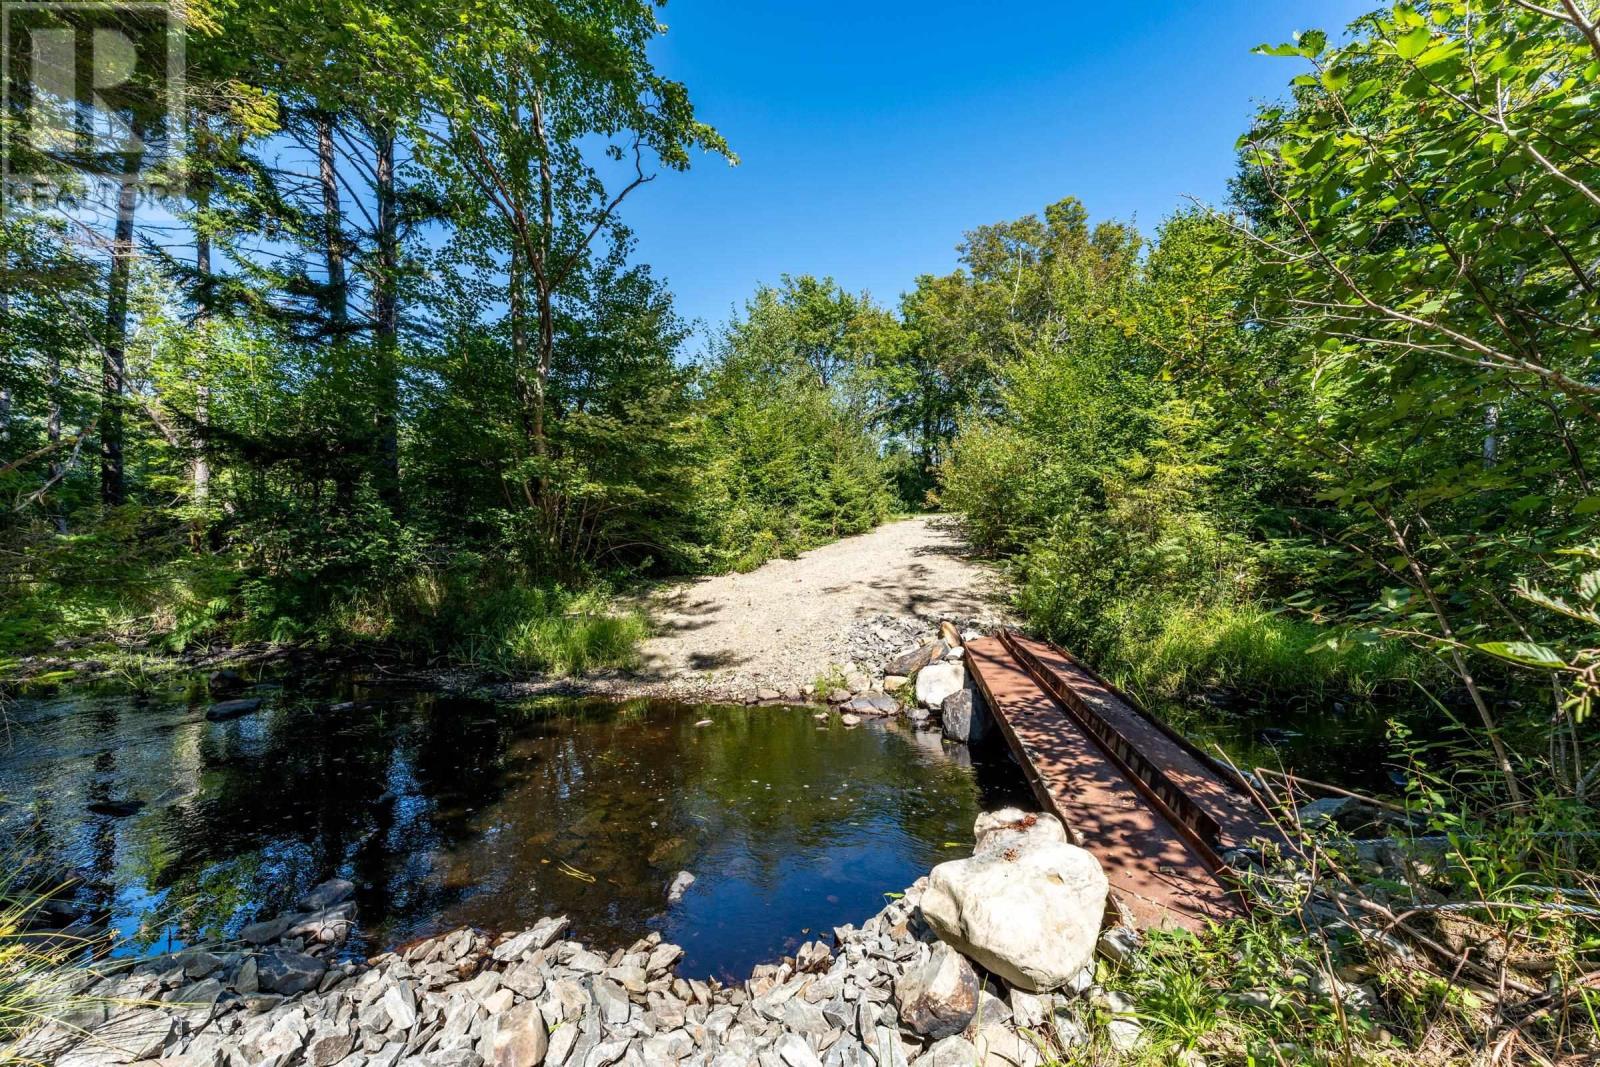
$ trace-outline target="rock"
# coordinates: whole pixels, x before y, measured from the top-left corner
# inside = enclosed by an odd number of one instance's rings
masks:
[[[314,1034],[306,1046],[304,1052],[304,1061],[307,1067],[332,1067],[349,1056],[355,1046],[356,1034],[346,1026],[332,1029],[320,1031]]]
[[[570,925],[567,916],[542,918],[531,928],[510,938],[495,948],[492,953],[494,959],[501,962],[509,962],[519,959],[527,953],[548,947]]]
[[[171,1000],[175,1003],[191,1005],[208,1005],[214,1003],[225,991],[221,981],[215,978],[208,978],[180,988],[172,995]]]
[[[832,952],[826,943],[819,940],[802,944],[795,954],[795,969],[801,973],[826,971],[833,958]]]
[[[53,1061],[63,1067],[107,1067],[158,1057],[173,1031],[175,1020],[163,1011],[136,1011],[120,1014],[92,1031],[78,1047]]]
[[[333,878],[318,885],[301,897],[295,904],[296,910],[303,912],[316,912],[333,907],[351,899],[354,895],[356,887],[352,882],[341,878]]]
[[[544,1062],[550,1044],[545,1022],[536,1003],[528,1001],[491,1018],[485,1029],[485,1036],[480,1047],[486,1064],[490,1067],[537,1067]]]
[[[943,658],[944,662],[958,662],[964,660],[965,649],[960,647],[948,649]]]
[[[630,993],[642,994],[646,991],[647,983],[647,976],[645,967],[625,964],[611,968],[604,972],[605,977],[621,986]]]
[[[965,958],[948,944],[936,944],[927,961],[907,971],[895,985],[895,996],[898,1004],[901,1024],[919,1035],[936,1040],[959,1034],[967,1028],[978,1008],[979,983],[975,972]]]
[[[238,692],[244,689],[248,683],[238,672],[230,669],[221,669],[212,672],[208,677],[208,691],[214,696],[223,696]]]
[[[1017,1026],[1032,1030],[1040,1028],[1051,1015],[1051,1002],[1048,997],[1012,989],[1009,993],[1010,1007],[1013,1019]]]
[[[828,702],[835,704],[840,704],[849,702],[853,695],[848,689],[836,688],[829,691],[828,696]]]
[[[975,1032],[989,1025],[1010,1023],[1013,1018],[1012,1010],[1006,1001],[984,989],[979,990],[977,1011],[969,1024],[969,1029]]]
[[[1101,956],[1114,966],[1121,966],[1127,963],[1139,949],[1140,940],[1138,932],[1130,927],[1121,926],[1105,931],[1101,936],[1098,943],[1098,951]]]
[[[943,735],[950,740],[969,745],[979,742],[988,733],[989,721],[988,711],[981,692],[974,688],[964,688],[945,698],[940,707]]]
[[[680,946],[670,943],[662,943],[651,951],[646,964],[647,971],[652,975],[668,972],[684,956],[684,951]]]
[[[860,694],[869,692],[872,686],[872,680],[870,676],[864,673],[858,672],[848,675],[844,684],[852,693]]]
[[[258,698],[246,698],[226,701],[214,704],[205,714],[205,719],[216,722],[231,720],[257,711],[262,706],[262,700]]]
[[[778,702],[782,697],[781,693],[777,690],[768,688],[758,690],[756,695],[759,702]]]
[[[884,677],[883,682],[883,688],[885,693],[893,693],[903,688],[909,680],[907,676],[894,674],[889,674]]]
[[[409,984],[402,982],[389,986],[385,991],[380,1002],[388,1016],[391,1028],[407,1032],[416,1023],[417,1015],[415,996]]]
[[[915,693],[918,704],[927,708],[939,708],[947,697],[961,690],[966,683],[966,672],[964,666],[958,663],[941,663],[930,664],[918,671],[915,681]]]
[[[980,1062],[977,1048],[970,1042],[959,1036],[951,1036],[936,1042],[911,1063],[911,1067],[973,1067]]]
[[[240,938],[249,944],[258,945],[266,944],[280,939],[291,925],[301,917],[293,914],[286,914],[273,919],[249,924],[241,929]]]
[[[978,854],[1036,847],[1047,844],[1069,843],[1065,828],[1058,818],[1048,813],[1026,812],[1017,808],[1005,808],[979,815],[974,824],[975,845],[974,854]]]
[[[346,940],[354,920],[356,906],[352,900],[299,917],[285,932],[285,937],[301,939],[309,943],[338,944]]]
[[[667,903],[672,904],[680,903],[685,894],[695,881],[695,876],[687,870],[681,870],[673,878],[667,888]]]
[[[861,723],[862,719],[858,716],[854,714],[846,713],[841,716],[841,723],[847,727],[853,727],[857,726]]]
[[[787,1067],[823,1067],[822,1061],[806,1041],[796,1033],[786,1033],[776,1042],[774,1049]]]
[[[141,811],[146,805],[143,800],[135,799],[107,800],[91,802],[85,807],[90,814],[111,818],[127,818]]]
[[[1107,1033],[1114,1048],[1120,1052],[1130,1052],[1138,1046],[1142,1037],[1142,1028],[1136,1017],[1136,1005],[1121,992],[1101,990],[1091,999],[1095,1006],[1112,1017],[1107,1025]]]
[[[981,816],[976,826],[979,848],[972,857],[935,866],[920,902],[921,915],[942,940],[1012,985],[1026,992],[1043,992],[1066,986],[1092,959],[1104,911],[1108,884],[1097,860],[1088,852],[1052,837],[1065,833],[1058,821],[1048,816],[1026,816],[1008,823]]]
[[[1038,1067],[1043,1061],[1039,1048],[1025,1036],[1004,1026],[994,1025],[983,1028],[971,1040],[980,1057],[977,1061],[985,1067]]]
[[[863,1033],[862,1037],[872,1058],[879,1067],[909,1067],[909,1058],[896,1030],[886,1025],[877,1025],[870,1035]]]
[[[258,988],[264,992],[290,995],[300,993],[313,988],[318,984],[327,968],[325,963],[315,957],[279,948],[256,959]]]
[[[627,1023],[631,1009],[627,992],[615,982],[603,978],[594,982],[591,992],[596,1006],[608,1027],[615,1028]]]
[[[944,656],[945,646],[941,641],[935,640],[926,643],[914,650],[889,660],[884,667],[884,675],[910,676]]]
[[[182,966],[185,977],[196,979],[205,978],[219,969],[223,963],[222,958],[202,948],[190,948],[179,954],[178,961]]]
[[[867,694],[853,698],[847,705],[848,710],[857,714],[879,716],[895,714],[899,709],[898,703],[895,699],[884,694]]]

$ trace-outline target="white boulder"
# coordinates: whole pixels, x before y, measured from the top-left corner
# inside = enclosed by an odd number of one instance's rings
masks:
[[[915,692],[918,704],[926,708],[940,708],[946,698],[965,688],[966,672],[963,664],[951,662],[937,662],[924,667],[918,671],[915,681]]]
[[[935,866],[920,905],[923,917],[939,938],[1019,990],[1042,993],[1066,986],[1093,960],[1109,886],[1098,861],[1089,853],[1066,842],[1065,830],[1054,816],[1009,810],[980,817],[974,829],[979,843],[973,857]]]

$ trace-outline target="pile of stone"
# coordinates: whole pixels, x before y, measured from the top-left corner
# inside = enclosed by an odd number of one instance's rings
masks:
[[[88,990],[101,1001],[31,1036],[21,1055],[67,1067],[103,1067],[159,1059],[162,1067],[486,1067],[594,1067],[681,1064],[703,1067],[1038,1067],[1046,1056],[1085,1039],[1086,993],[1102,1012],[1130,1009],[1091,986],[1107,883],[1094,858],[1071,845],[1055,819],[1011,810],[979,818],[974,856],[942,865],[864,924],[834,929],[832,945],[816,940],[734,987],[676,976],[682,950],[654,934],[608,956],[561,937],[567,920],[550,918],[519,934],[494,937],[464,928],[356,964],[330,965],[309,950],[334,944],[332,927],[285,921],[277,941],[216,951],[198,949],[143,963]],[[342,882],[323,897],[341,895]]]
[[[839,661],[849,663],[868,676],[878,678],[910,675],[915,670],[893,669],[894,665],[940,637],[942,632],[954,632],[963,640],[971,640],[995,629],[998,624],[994,619],[959,618],[948,616],[902,616],[880,615],[855,622],[843,635],[835,649]]]
[[[885,615],[858,625],[850,631],[849,645],[873,658],[868,668],[851,659],[842,669],[843,684],[822,696],[850,717],[905,715],[914,725],[942,728],[947,738],[963,743],[975,743],[987,733],[988,721],[981,694],[975,688],[964,663],[965,643],[983,636],[981,631],[952,618],[934,620],[931,632],[927,619],[897,620]]]

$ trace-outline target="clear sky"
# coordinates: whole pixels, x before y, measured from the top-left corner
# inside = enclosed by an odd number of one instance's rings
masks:
[[[1134,218],[1147,231],[1189,196],[1218,201],[1233,168],[1233,143],[1246,126],[1254,102],[1279,98],[1299,68],[1295,61],[1250,55],[1253,45],[1287,40],[1294,31],[1321,27],[1334,35],[1376,0],[1009,0],[978,4],[939,0],[670,0],[659,17],[671,28],[654,53],[662,72],[686,83],[700,115],[721,130],[743,161],[736,169],[706,157],[686,174],[667,174],[635,195],[623,212],[639,239],[638,256],[672,285],[681,314],[716,325],[762,281],[775,282],[781,273],[829,275],[892,305],[920,274],[955,268],[954,246],[966,228],[1027,214],[1062,196],[1077,195],[1094,217]]]

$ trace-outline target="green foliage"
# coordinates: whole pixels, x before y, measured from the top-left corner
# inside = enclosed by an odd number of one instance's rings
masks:
[[[1138,1005],[1137,1019],[1145,1029],[1145,1039],[1133,1063],[1170,1064],[1185,1054],[1200,1054],[1210,1062],[1268,1065],[1291,1053],[1293,1063],[1382,1063],[1387,1059],[1372,1018],[1348,1003],[1341,1008],[1317,990],[1327,988],[1327,966],[1313,946],[1287,926],[1269,921],[1212,926],[1198,936],[1184,931],[1152,931],[1132,970],[1110,972],[1108,986],[1126,992]]]
[[[887,470],[857,391],[870,370],[872,355],[856,332],[863,319],[872,319],[864,303],[823,282],[786,279],[783,292],[762,288],[748,306],[746,319],[731,324],[704,372],[705,446],[709,455],[709,543],[717,561],[736,570],[749,570],[774,557],[787,557],[830,540],[869,530],[893,510]]]
[[[369,595],[353,598],[330,609],[325,624],[331,634],[344,639],[394,643],[428,657],[509,675],[528,671],[580,675],[595,669],[631,666],[649,625],[641,614],[616,610],[604,585],[575,590],[559,586],[539,587],[517,573],[459,570],[450,572],[424,571]]]

